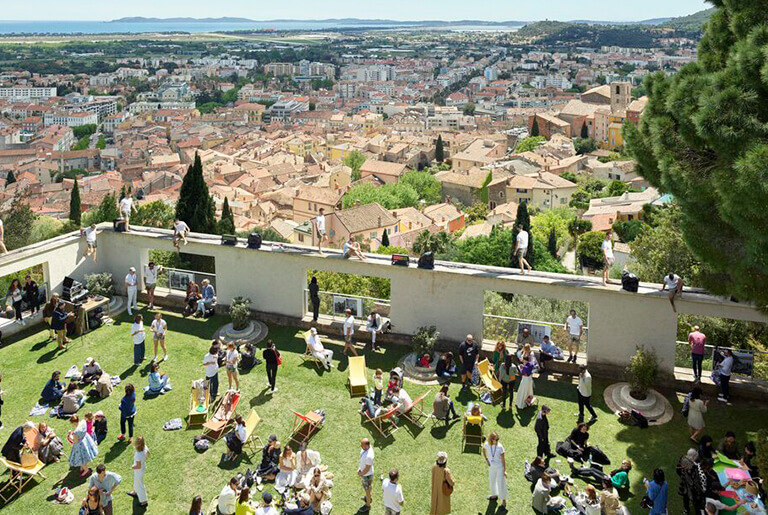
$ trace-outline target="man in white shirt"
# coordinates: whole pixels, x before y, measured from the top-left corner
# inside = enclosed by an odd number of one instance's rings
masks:
[[[319,214],[314,220],[315,226],[316,236],[318,240],[318,250],[321,255],[323,255],[322,246],[323,242],[327,239],[326,224],[326,220],[324,214],[325,211],[323,207],[319,209]]]
[[[129,272],[125,278],[125,285],[127,293],[127,312],[130,317],[132,314],[132,309],[138,309],[137,299],[138,287],[138,277],[136,273],[136,269],[134,267],[130,267]]]
[[[237,488],[238,482],[236,477],[232,477],[227,485],[222,490],[220,494],[217,506],[219,513],[223,515],[234,515],[236,511]]]
[[[346,317],[344,322],[343,329],[345,339],[344,354],[345,356],[348,350],[351,351],[354,356],[358,355],[356,350],[354,346],[353,338],[355,319],[352,313],[351,309],[346,309],[345,312]]]
[[[383,503],[385,507],[385,515],[396,515],[400,514],[404,503],[404,498],[402,490],[402,486],[398,483],[399,473],[397,469],[392,469],[389,473],[389,477],[384,479],[382,483],[382,493]]]
[[[374,452],[371,446],[369,439],[363,438],[360,443],[361,449],[357,474],[361,479],[362,484],[365,494],[365,505],[358,511],[369,512],[371,505],[371,492],[374,470]]]
[[[598,417],[591,404],[592,386],[592,379],[591,374],[588,372],[586,364],[580,366],[579,380],[577,388],[579,410],[578,419],[578,423],[582,423],[584,419],[584,409],[588,410],[591,415],[591,419],[588,423],[590,426],[596,422]]]
[[[144,279],[145,287],[147,292],[148,306],[149,309],[154,309],[154,294],[158,278],[158,274],[162,272],[163,268],[162,266],[156,267],[155,262],[150,262],[147,267],[144,268]]]
[[[664,283],[660,291],[669,290],[668,296],[674,312],[676,313],[675,298],[678,294],[682,298],[683,284],[682,279],[677,275],[671,272],[666,276],[664,278]]]
[[[720,374],[720,386],[721,392],[718,396],[718,400],[722,402],[728,402],[730,399],[730,391],[729,386],[734,360],[732,352],[730,349],[725,349],[722,353],[723,359],[719,365],[718,370]]]
[[[615,261],[612,244],[612,231],[607,231],[604,241],[602,243],[602,252],[604,260],[603,274],[602,283],[604,286],[607,285],[608,281],[609,272]]]
[[[342,247],[343,253],[343,258],[348,259],[352,257],[356,257],[364,262],[366,259],[360,248],[359,243],[355,242],[351,235],[348,240],[344,243]]]
[[[722,511],[737,511],[739,507],[743,505],[746,501],[740,498],[736,502],[736,503],[730,506],[726,505],[720,501],[712,498],[707,498],[705,502],[705,509],[701,511],[701,515],[716,515]]]
[[[125,220],[125,230],[127,233],[130,229],[129,224],[131,213],[136,210],[135,206],[134,206],[132,197],[127,196],[120,200],[119,207],[120,212]]]
[[[0,218],[0,252],[3,254],[7,254],[7,249],[4,242],[4,225],[2,220]]]
[[[273,499],[271,494],[268,492],[263,492],[262,497],[262,502],[259,507],[255,510],[254,515],[279,515],[278,511],[272,504]]]
[[[398,413],[401,414],[406,412],[411,409],[413,402],[410,396],[404,388],[399,388],[395,387],[394,393],[397,397],[397,401]]]
[[[97,262],[97,243],[96,238],[97,234],[96,225],[97,224],[93,223],[82,232],[86,239],[86,249],[83,258],[87,258],[89,255],[93,257],[94,264]]]
[[[218,372],[219,368],[218,359],[218,348],[216,345],[212,345],[208,353],[204,357],[202,364],[206,372],[206,379],[209,389],[209,398],[211,402],[217,397],[219,383]]]
[[[514,252],[518,259],[520,269],[522,274],[525,275],[526,271],[531,272],[532,268],[525,258],[528,250],[529,240],[529,235],[527,231],[525,231],[522,224],[518,224],[517,227],[518,233],[516,237]]]
[[[326,369],[326,370],[330,370],[332,366],[332,361],[333,351],[325,349],[321,342],[320,337],[315,327],[310,329],[310,335],[308,339],[308,343],[313,356],[321,361]]]
[[[582,318],[578,317],[575,310],[571,309],[565,323],[565,328],[569,334],[569,357],[567,362],[571,362],[576,363],[577,356],[579,349],[580,342],[583,332],[583,323]]]
[[[185,246],[187,245],[187,235],[189,234],[190,230],[189,226],[184,222],[175,217],[173,226],[174,228],[173,243],[178,253],[180,250],[179,242],[182,241]]]

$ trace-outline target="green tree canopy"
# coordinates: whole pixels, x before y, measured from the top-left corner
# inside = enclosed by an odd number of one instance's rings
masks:
[[[71,191],[69,211],[69,219],[74,225],[80,226],[81,222],[82,213],[81,208],[81,203],[79,191],[79,185],[76,177]]]
[[[515,152],[520,153],[531,151],[533,150],[545,142],[546,142],[546,138],[542,136],[532,136],[522,140],[517,146]]]
[[[360,169],[367,159],[364,154],[356,150],[348,154],[343,160],[344,164],[352,169],[352,181],[356,181],[361,178]]]
[[[36,216],[32,211],[25,195],[17,191],[12,201],[10,209],[3,217],[4,229],[4,240],[8,250],[14,250],[25,246],[31,244],[31,235],[32,229]]]
[[[6,177],[6,186],[10,185],[16,182],[16,179],[14,174],[12,170],[9,170]]]
[[[179,198],[176,207],[176,216],[187,223],[192,231],[211,234],[216,233],[215,205],[203,176],[203,169],[200,157],[196,153],[194,162],[189,168],[187,173],[184,177],[180,190]]]
[[[536,118],[533,119],[530,135],[533,137],[535,137],[539,136],[540,132],[538,122]]]
[[[358,202],[362,205],[374,203],[378,203],[386,209],[396,209],[406,207],[416,207],[419,203],[420,198],[418,191],[408,184],[395,183],[378,186],[368,183],[363,183],[355,186],[348,191],[343,198],[342,204],[344,209],[354,207]]]
[[[580,238],[577,247],[577,260],[584,266],[595,269],[604,269],[604,262],[602,250],[602,243],[605,239],[605,233],[601,231],[594,231],[583,234]]]
[[[635,240],[640,233],[644,224],[641,220],[633,219],[635,220],[623,221],[618,221],[613,224],[612,229],[618,235],[622,242],[629,243]]]
[[[86,214],[84,222],[85,225],[89,225],[92,223],[112,222],[121,216],[118,207],[116,197],[114,193],[108,193],[102,200],[96,209]]]
[[[220,221],[218,222],[219,232],[222,234],[235,234],[235,229],[234,216],[230,208],[229,203],[227,197],[225,197],[222,208],[222,215]]]
[[[649,101],[638,128],[628,123],[625,130],[629,149],[637,160],[640,173],[653,185],[674,195],[681,208],[681,225],[684,241],[707,266],[700,280],[710,291],[752,301],[763,307],[768,306],[768,187],[768,24],[765,1],[760,0],[712,1],[716,8],[707,24],[699,47],[698,62],[690,64],[671,77],[655,74],[645,81]]]
[[[173,221],[175,214],[172,206],[162,201],[157,201],[149,202],[138,206],[137,211],[132,221],[138,225],[160,228],[170,229],[173,225]]]
[[[423,230],[415,239],[413,243],[413,252],[420,255],[427,252],[440,253],[446,252],[448,248],[452,245],[452,236],[445,232],[432,233],[427,230]]]
[[[417,171],[413,170],[403,174],[398,183],[405,186],[411,186],[417,193],[420,199],[425,201],[426,205],[430,205],[441,202],[442,198],[442,184],[428,171]]]

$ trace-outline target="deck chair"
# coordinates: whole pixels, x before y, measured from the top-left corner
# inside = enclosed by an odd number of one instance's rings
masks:
[[[308,361],[313,362],[318,369],[324,369],[324,366],[321,360],[316,357],[312,352],[309,342],[309,338],[311,334],[310,331],[304,332],[304,340],[306,344],[305,353],[301,355],[302,363],[304,363]]]
[[[42,472],[45,465],[38,459],[35,465],[28,467],[23,467],[18,463],[8,461],[4,458],[0,456],[0,465],[4,466],[10,476],[7,482],[0,487],[0,498],[4,503],[8,503],[12,498],[22,493],[27,484],[36,478],[46,479]]]
[[[416,397],[413,401],[410,408],[402,413],[403,416],[419,428],[425,428],[421,421],[430,417],[428,414],[424,412],[423,407],[424,400],[430,392],[428,391]]]
[[[295,411],[291,410],[294,416],[294,420],[292,425],[291,434],[289,441],[289,445],[293,444],[298,448],[303,444],[309,441],[312,436],[322,428],[323,416],[313,411],[310,411],[303,415]]]
[[[213,498],[209,504],[206,513],[205,511],[205,515],[218,515],[218,505],[219,497],[218,495]]]
[[[366,396],[368,387],[366,365],[364,356],[349,357],[349,369],[348,384],[351,397]]]
[[[232,423],[236,408],[240,399],[240,394],[230,389],[213,407],[213,414],[209,420],[203,424],[203,435],[210,440],[217,441]]]
[[[253,455],[260,449],[264,447],[264,445],[260,437],[254,433],[261,422],[261,418],[254,409],[251,409],[248,414],[245,420],[246,432],[246,439],[243,445],[243,451],[250,451]]]
[[[469,416],[465,415],[463,418],[462,437],[462,450],[466,449],[468,445],[480,447],[484,441],[484,420],[482,416]]]
[[[490,393],[491,397],[493,403],[497,402],[502,393],[502,387],[500,382],[495,377],[487,358],[478,363],[478,369],[480,380],[479,385],[475,389],[480,393],[486,392]]]
[[[375,417],[370,416],[367,411],[361,411],[361,413],[365,419],[365,422],[371,423],[373,426],[379,433],[382,437],[387,438],[398,429],[394,419],[397,413],[397,406],[392,406],[387,409],[382,411]]]
[[[187,419],[188,427],[195,427],[200,426],[206,423],[208,418],[209,404],[209,391],[206,380],[198,380],[193,382],[191,387],[189,413]]]

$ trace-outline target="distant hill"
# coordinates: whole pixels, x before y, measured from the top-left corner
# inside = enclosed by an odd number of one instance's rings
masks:
[[[521,21],[498,21],[476,20],[457,20],[453,21],[433,20],[424,20],[404,21],[385,19],[338,18],[314,20],[281,19],[265,20],[256,20],[245,18],[226,17],[216,18],[192,18],[188,17],[168,18],[126,17],[110,21],[114,23],[262,23],[294,23],[301,22],[321,24],[325,23],[337,25],[356,25],[369,27],[376,26],[404,26],[427,27],[460,26],[507,26],[520,27],[529,22]]]
[[[255,21],[245,18],[228,17],[212,18],[192,18],[188,17],[168,18],[127,17],[110,21],[113,23],[155,23],[159,22],[168,23],[188,23],[192,22],[209,23],[246,23],[253,22]]]
[[[716,8],[711,8],[690,15],[676,18],[674,18],[660,25],[666,28],[673,28],[677,30],[693,32],[697,32],[701,31],[704,25],[709,19],[714,12]]]

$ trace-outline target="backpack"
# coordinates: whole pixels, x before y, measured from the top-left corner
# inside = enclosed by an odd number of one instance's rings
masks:
[[[193,438],[195,450],[199,452],[206,452],[209,448],[209,442],[204,435],[198,435]]]
[[[643,414],[638,411],[633,409],[631,411],[631,415],[635,422],[638,427],[643,428],[648,428],[649,424],[648,420]]]
[[[634,274],[626,270],[622,272],[622,288],[626,291],[636,293],[639,287],[639,281],[638,277]]]
[[[686,418],[687,418],[689,414],[690,408],[691,393],[687,394],[684,400],[681,412],[681,415]]]
[[[434,252],[427,252],[422,254],[418,261],[418,268],[431,270],[434,269]]]

